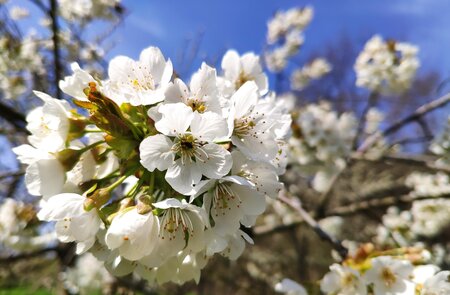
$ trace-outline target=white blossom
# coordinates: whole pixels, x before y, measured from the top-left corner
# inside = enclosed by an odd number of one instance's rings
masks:
[[[420,294],[423,295],[442,295],[449,294],[450,292],[450,271],[441,271],[432,277],[426,280],[424,284],[423,288]]]
[[[306,290],[303,286],[292,280],[287,278],[285,278],[280,282],[275,285],[275,291],[281,293],[283,293],[289,295],[307,295],[307,291]]]
[[[79,254],[85,252],[94,244],[96,235],[102,223],[95,209],[87,211],[84,208],[85,197],[77,194],[69,193],[62,193],[64,194],[55,195],[51,197],[46,201],[42,203],[43,207],[38,213],[38,219],[46,221],[56,221],[56,231],[58,239],[63,242],[77,242],[77,253]]]
[[[157,169],[161,171],[167,170],[165,178],[174,189],[183,194],[191,194],[195,186],[200,182],[202,175],[216,179],[226,175],[232,166],[231,154],[221,146],[213,142],[223,137],[228,133],[226,123],[220,115],[210,112],[205,113],[201,115],[197,112],[193,112],[191,108],[182,103],[164,105],[159,108],[162,118],[155,125],[156,129],[162,133],[148,137],[141,142],[140,147],[141,164],[150,171]]]
[[[313,61],[302,68],[294,71],[291,76],[291,88],[297,90],[301,90],[307,86],[311,81],[320,78],[331,71],[331,66],[324,58],[318,58],[313,60]]]
[[[334,264],[330,266],[330,272],[327,273],[321,281],[321,291],[328,294],[350,295],[354,294],[363,295],[367,294],[366,282],[362,279],[358,271],[346,266],[342,266],[338,264]]]
[[[118,249],[121,256],[126,259],[131,261],[138,260],[152,252],[156,245],[156,241],[159,231],[159,220],[151,211],[141,215],[136,208],[132,208],[121,213],[120,211],[114,218],[106,233],[105,240],[107,247],[112,250]]]
[[[364,273],[364,278],[368,283],[372,283],[374,287],[374,294],[377,295],[403,294],[406,295],[415,295],[415,284],[409,279],[413,271],[413,266],[409,261],[396,259],[389,256],[381,256],[371,259],[371,268]]]
[[[254,81],[258,88],[260,94],[263,95],[267,93],[268,89],[268,79],[266,74],[262,70],[259,57],[253,53],[246,53],[241,56],[234,50],[228,50],[223,57],[221,65],[223,72],[224,78],[228,80],[233,90],[237,90],[248,81]]]
[[[363,50],[358,57],[354,66],[357,76],[356,85],[383,94],[395,94],[402,93],[410,87],[420,63],[417,57],[418,48],[407,43],[402,43],[394,41],[385,41],[379,36],[375,34],[366,44]]]
[[[125,56],[119,56],[112,59],[109,64],[108,72],[112,87],[118,96],[123,95],[131,104],[136,106],[141,105],[149,105],[161,102],[164,98],[164,93],[173,73],[173,68],[170,60],[166,61],[160,50],[155,47],[149,47],[141,52],[139,61],[133,60]]]

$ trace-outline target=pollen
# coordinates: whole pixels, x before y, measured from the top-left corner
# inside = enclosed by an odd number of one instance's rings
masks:
[[[393,285],[396,281],[396,277],[395,275],[390,268],[386,267],[382,269],[381,273],[381,277],[387,287],[389,287]]]
[[[190,99],[188,99],[186,103],[193,111],[196,111],[200,113],[204,113],[207,109],[205,102],[202,101],[198,99],[192,98]]]

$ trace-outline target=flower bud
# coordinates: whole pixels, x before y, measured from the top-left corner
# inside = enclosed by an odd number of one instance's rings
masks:
[[[153,201],[153,197],[152,197],[149,195],[141,195],[138,199],[137,206],[137,210],[139,214],[145,214],[153,210],[153,206],[152,205]]]
[[[121,200],[120,203],[119,211],[125,210],[126,208],[131,207],[135,205],[134,200],[131,198],[125,198]]]
[[[102,188],[97,190],[91,195],[87,198],[92,201],[85,203],[85,207],[87,203],[90,207],[87,208],[94,207],[99,208],[106,204],[109,200],[111,195],[109,189],[107,188]]]
[[[77,163],[80,159],[81,156],[84,151],[79,149],[73,149],[69,148],[58,152],[55,156],[57,160],[61,163],[65,170],[65,171],[69,171],[73,169],[73,168]]]
[[[86,120],[82,117],[77,117],[73,118],[69,118],[69,132],[68,139],[71,140],[81,137],[82,137],[85,131],[85,128],[87,124]]]

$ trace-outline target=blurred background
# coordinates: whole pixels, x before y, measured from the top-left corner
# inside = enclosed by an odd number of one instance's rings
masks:
[[[445,0],[363,0],[260,1],[256,0],[202,1],[164,1],[12,0],[0,0],[0,199],[11,198],[24,201],[31,201],[23,182],[23,170],[12,151],[13,147],[26,142],[27,133],[25,116],[32,108],[41,104],[40,100],[34,97],[31,90],[39,90],[60,98],[67,99],[58,89],[56,82],[71,74],[70,65],[73,61],[97,76],[105,78],[109,60],[118,55],[125,55],[137,60],[142,49],[151,46],[159,46],[165,57],[173,60],[175,72],[182,78],[188,80],[204,61],[219,69],[222,57],[228,49],[234,49],[241,54],[251,52],[263,56],[270,49],[267,39],[267,23],[277,12],[296,7],[312,6],[314,12],[313,20],[303,31],[303,43],[281,71],[268,70],[262,57],[261,60],[269,77],[270,89],[280,94],[290,93],[294,95],[298,107],[324,100],[330,101],[336,112],[354,112],[358,118],[365,114],[370,91],[356,86],[354,67],[356,58],[371,37],[378,34],[385,38],[418,45],[420,66],[412,87],[399,95],[381,95],[376,106],[386,114],[380,128],[388,126],[397,119],[408,115],[418,107],[450,91],[450,17],[450,2]],[[284,227],[279,231],[262,231],[255,238],[255,246],[248,247],[243,258],[234,263],[218,257],[207,268],[199,286],[192,284],[181,287],[168,285],[154,294],[259,294],[273,294],[272,281],[287,276],[303,281],[313,282],[321,277],[332,260],[329,247],[317,238],[309,228],[297,225]],[[72,291],[60,278],[71,274],[61,272],[64,267],[76,265],[72,250],[62,245],[53,254],[41,249],[36,252],[12,250],[2,246],[4,253],[21,259],[4,258],[0,265],[0,294],[62,294]],[[409,154],[428,154],[428,145],[435,136],[444,129],[449,111],[448,106],[435,111],[416,124],[412,124],[389,137],[390,142],[404,141],[402,151]],[[380,175],[390,168],[389,182],[404,181],[404,171],[416,169],[398,164],[395,169],[382,163],[372,167],[372,174],[355,180],[354,175],[365,175],[368,167],[360,163],[348,171],[348,182],[338,185],[335,192],[336,202],[328,206],[340,205],[340,199],[348,196],[349,186],[360,187],[366,182],[369,188],[378,186],[369,179],[381,179]],[[292,89],[289,74],[318,57],[325,58],[332,68],[330,72],[301,89]],[[306,178],[294,171],[284,181],[295,186],[306,195],[304,202],[314,210],[316,204],[312,201],[317,196]],[[126,294],[150,292],[139,282],[135,284],[120,280],[113,283],[111,289]],[[360,240],[366,239],[374,230],[365,235],[360,225]],[[383,213],[374,211],[374,225]],[[352,216],[352,221],[367,222],[359,217]],[[46,232],[45,226],[38,232]],[[353,232],[355,228],[343,230]]]

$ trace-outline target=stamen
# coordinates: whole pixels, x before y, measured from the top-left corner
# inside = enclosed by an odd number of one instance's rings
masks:
[[[188,214],[188,212],[179,208],[170,208],[165,210],[162,217],[161,222],[161,228],[159,236],[162,239],[168,238],[170,242],[170,240],[174,240],[179,230],[183,231],[184,235],[188,234],[191,238],[194,234],[194,227],[192,222]]]
[[[225,215],[227,211],[231,210],[231,203],[235,203],[237,208],[239,208],[242,202],[239,196],[237,195],[230,189],[229,184],[225,183],[218,183],[215,188],[213,194],[213,208],[215,209],[216,213],[215,212],[216,217],[220,214]]]

